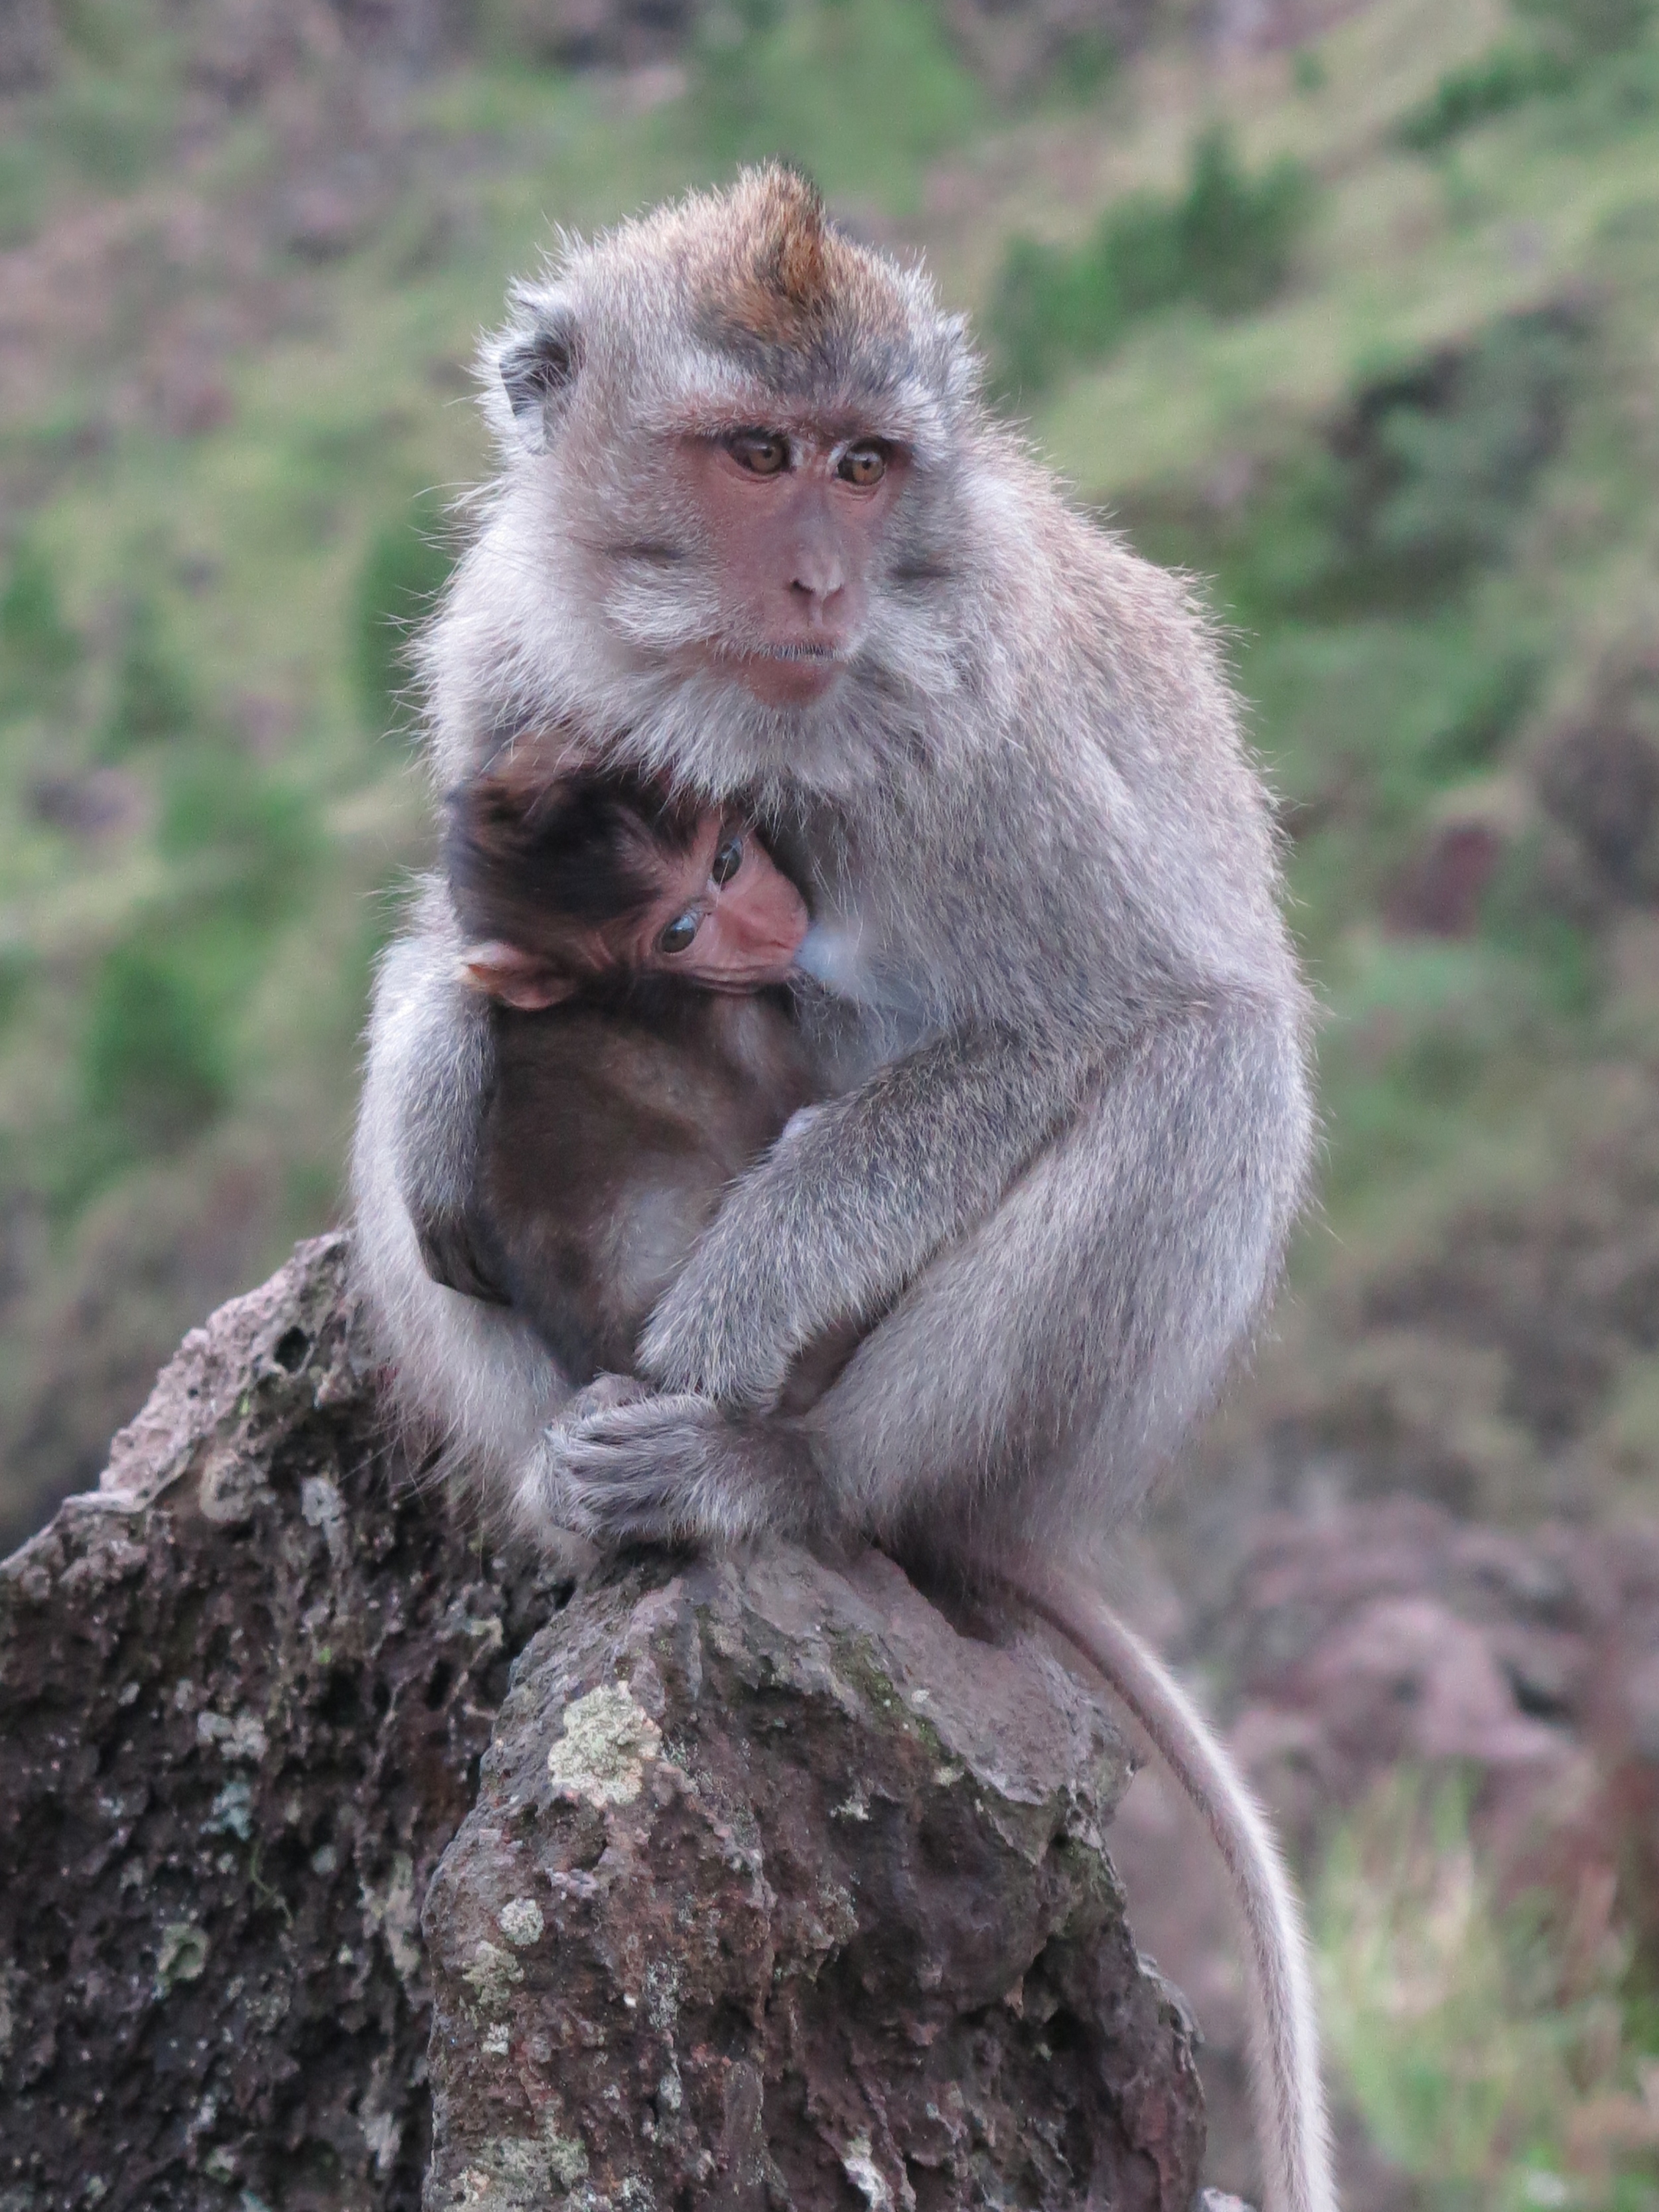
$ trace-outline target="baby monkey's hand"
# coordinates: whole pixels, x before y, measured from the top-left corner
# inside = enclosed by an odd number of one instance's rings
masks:
[[[552,1434],[578,1425],[592,1416],[604,1413],[655,1395],[651,1385],[634,1376],[604,1372],[579,1391],[568,1401],[551,1426]]]

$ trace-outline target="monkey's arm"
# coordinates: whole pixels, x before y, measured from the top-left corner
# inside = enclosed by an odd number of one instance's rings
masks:
[[[455,981],[456,933],[441,883],[422,885],[405,930],[388,949],[377,979],[353,1158],[356,1280],[398,1411],[426,1443],[441,1439],[453,1457],[506,1481],[569,1392],[554,1359],[528,1327],[507,1310],[440,1285],[425,1264],[435,1224],[466,1219],[474,1179],[479,1130],[492,1075],[488,1010]]]
[[[935,1254],[992,1212],[1022,1168],[1076,1112],[1100,1066],[1078,1051],[1038,1051],[1026,1037],[994,1031],[938,1039],[880,1072],[859,1091],[793,1122],[765,1160],[735,1185],[641,1340],[640,1369],[667,1391],[695,1393],[736,1407],[761,1411],[776,1404],[794,1356],[826,1330],[874,1321]]]
[[[1082,1528],[1095,1536],[1133,1507],[1194,1416],[1210,1401],[1271,1285],[1304,1185],[1310,1127],[1299,1012],[1242,993],[1229,1001],[1167,1014],[1109,1056],[1066,1125],[1038,1150],[982,1218],[938,1252],[878,1319],[823,1398],[800,1419],[762,1418],[680,1391],[573,1428],[554,1455],[563,1514],[597,1540],[742,1538],[763,1528],[854,1528],[892,1547],[951,1555],[969,1517],[976,1540],[1048,1538],[1062,1553]],[[738,1298],[713,1316],[727,1329],[749,1310]]]

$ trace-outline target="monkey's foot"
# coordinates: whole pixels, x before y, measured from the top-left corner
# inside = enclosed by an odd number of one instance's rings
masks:
[[[640,1396],[628,1402],[594,1406],[586,1391],[544,1437],[536,1480],[544,1485],[548,1516],[607,1549],[628,1541],[720,1543],[799,1526],[803,1484],[799,1462],[804,1449],[784,1425],[738,1423],[706,1399],[689,1394]]]

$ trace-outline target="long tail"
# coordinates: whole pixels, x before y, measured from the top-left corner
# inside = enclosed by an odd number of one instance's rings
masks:
[[[1092,1587],[1076,1577],[1022,1565],[999,1568],[1000,1577],[1081,1651],[1127,1707],[1205,1820],[1228,1869],[1245,1929],[1251,1983],[1250,2064],[1253,2099],[1263,2166],[1265,2212],[1336,2212],[1329,2136],[1320,2072],[1316,2018],[1300,1911],[1273,1835],[1224,1747],[1175,1677]]]

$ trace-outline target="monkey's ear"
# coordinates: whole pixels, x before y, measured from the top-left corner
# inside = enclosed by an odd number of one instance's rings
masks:
[[[561,302],[544,301],[537,303],[533,327],[513,335],[501,348],[497,362],[498,373],[514,418],[526,429],[544,433],[568,397],[580,368],[581,348],[580,329],[573,309]]]
[[[574,979],[556,973],[531,953],[503,941],[491,940],[470,945],[461,956],[460,972],[469,988],[493,1000],[521,1011],[539,1011],[567,1000],[579,988]]]

